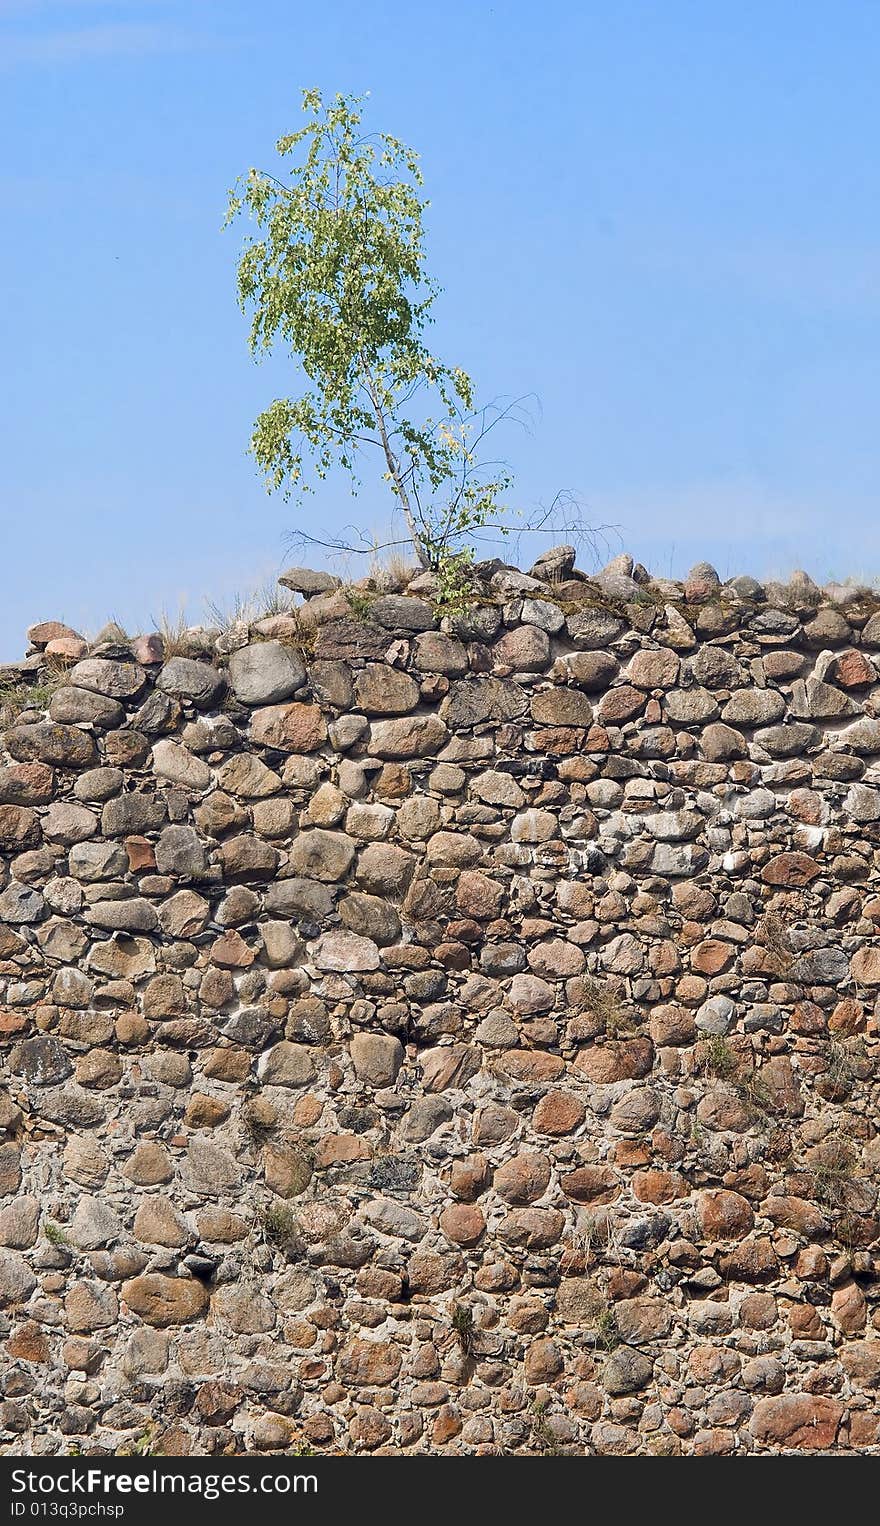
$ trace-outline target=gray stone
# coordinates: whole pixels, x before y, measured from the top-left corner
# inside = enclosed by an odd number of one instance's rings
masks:
[[[501,564],[489,574],[489,587],[494,594],[506,596],[508,599],[514,596],[532,593],[539,595],[545,591],[541,585],[541,581],[521,572],[518,568]]]
[[[524,598],[522,607],[521,618],[524,624],[536,626],[549,634],[555,634],[561,630],[565,622],[564,614],[559,605],[542,599]]]
[[[367,715],[401,715],[413,710],[419,702],[419,687],[409,675],[385,664],[368,663],[354,675],[354,696],[357,707]]]
[[[567,681],[591,693],[604,691],[615,679],[619,671],[619,663],[610,653],[599,650],[568,653],[561,664]]]
[[[57,971],[52,986],[52,999],[61,1006],[86,1009],[91,1005],[94,992],[94,982],[79,969],[63,968]]]
[[[121,769],[113,767],[103,767],[89,770],[77,778],[73,792],[78,801],[102,803],[121,791],[125,782],[125,775]]]
[[[746,1014],[743,1024],[743,1029],[745,1033],[760,1032],[782,1033],[784,1025],[783,1013],[776,1007],[766,1003],[752,1006]]]
[[[371,605],[370,614],[373,620],[386,629],[419,632],[431,630],[436,625],[431,605],[426,601],[415,597],[402,595],[385,595],[375,600]]]
[[[86,914],[86,920],[92,925],[106,930],[133,933],[146,933],[154,931],[159,925],[157,913],[152,904],[143,898],[130,897],[123,899],[118,899],[96,902],[92,904]]]
[[[490,1048],[513,1048],[519,1043],[519,1030],[509,1016],[498,1008],[491,1013],[478,1024],[474,1035],[477,1042],[485,1045]]]
[[[30,1196],[22,1196],[0,1207],[0,1246],[16,1250],[28,1250],[36,1243],[40,1214],[40,1206],[37,1198]]]
[[[353,688],[351,672],[347,664],[341,661],[316,661],[311,664],[308,671],[308,678],[316,699],[322,704],[344,711],[351,707],[353,699]]]
[[[688,689],[671,690],[665,696],[663,702],[665,719],[677,724],[689,726],[701,726],[715,719],[719,713],[719,706],[713,694],[707,689],[699,687]]]
[[[842,729],[836,734],[833,744],[837,747],[846,748],[861,756],[868,756],[880,754],[880,720],[868,716],[864,716],[852,724]]]
[[[744,603],[760,603],[765,597],[765,590],[762,584],[749,575],[740,575],[731,579],[725,584],[725,588],[733,594]]]
[[[316,829],[299,834],[289,853],[289,866],[294,873],[313,880],[335,882],[344,879],[352,865],[356,849],[356,843],[344,833]]]
[[[106,1101],[73,1082],[68,1082],[60,1086],[51,1086],[35,1096],[34,1105],[42,1117],[60,1125],[93,1127],[106,1121]]]
[[[706,561],[701,561],[694,565],[687,574],[685,580],[685,587],[688,592],[688,597],[693,597],[695,591],[700,596],[705,597],[720,589],[721,584],[719,576],[714,566]]]
[[[806,951],[800,955],[787,973],[787,979],[810,985],[830,985],[835,986],[847,981],[850,973],[849,959],[845,951],[836,945]]]
[[[489,642],[498,634],[502,623],[501,609],[494,605],[475,605],[452,616],[449,623],[454,635],[464,641]]]
[[[495,770],[488,770],[470,778],[470,792],[488,805],[510,807],[516,810],[525,803],[526,796],[511,774]]]
[[[817,678],[809,678],[805,681],[797,680],[792,684],[791,701],[791,713],[799,719],[834,719],[859,713],[861,707],[850,695]]]
[[[41,722],[14,726],[5,731],[4,743],[11,757],[20,762],[36,761],[45,763],[52,767],[77,770],[92,767],[99,761],[96,746],[91,736],[73,726]]]
[[[88,842],[76,843],[71,849],[68,860],[70,873],[75,879],[87,882],[95,882],[114,879],[127,874],[129,866],[128,858],[123,848],[113,843],[97,842]]]
[[[152,763],[154,774],[184,788],[199,792],[206,790],[211,786],[213,776],[210,768],[185,747],[168,739],[154,742],[152,750]]]
[[[279,1019],[262,1006],[242,1007],[236,1012],[222,1025],[221,1033],[235,1043],[256,1051],[262,1051],[270,1041],[278,1037],[281,1025]]]
[[[122,1359],[122,1368],[127,1376],[134,1379],[147,1375],[156,1375],[166,1372],[168,1362],[169,1336],[161,1331],[145,1325],[133,1331],[126,1343]]]
[[[485,943],[480,952],[480,967],[485,973],[500,977],[513,975],[526,968],[526,953],[520,944],[510,942],[494,943]]]
[[[23,1255],[12,1249],[0,1249],[0,1307],[14,1306],[26,1302],[36,1287],[36,1279]]]
[[[42,821],[43,833],[46,839],[67,846],[83,841],[94,836],[98,829],[98,820],[95,814],[86,807],[63,801],[53,802]]]
[[[328,733],[331,744],[336,750],[344,752],[358,744],[367,734],[369,730],[369,723],[366,716],[358,714],[341,715],[328,726]]]
[[[275,1311],[269,1298],[256,1283],[250,1284],[244,1281],[222,1286],[216,1294],[216,1308],[222,1319],[226,1321],[234,1333],[251,1335],[268,1332],[273,1329],[276,1320]]]
[[[194,829],[186,826],[167,826],[161,831],[156,847],[156,865],[159,873],[173,876],[198,879],[204,876],[207,868],[207,857],[203,844]]]
[[[72,669],[69,675],[70,684],[116,700],[130,699],[139,693],[146,682],[146,674],[140,666],[132,662],[107,660],[98,656],[79,661]]]
[[[538,843],[549,841],[559,836],[559,824],[556,816],[550,811],[538,809],[531,809],[516,815],[511,822],[511,838],[513,842]]]
[[[393,1085],[404,1059],[404,1050],[398,1039],[386,1034],[360,1032],[353,1037],[350,1044],[351,1056],[358,1079],[375,1088]]]
[[[347,811],[345,818],[345,830],[355,839],[362,842],[380,841],[388,837],[395,823],[395,814],[391,807],[379,804],[354,803]]]
[[[637,1392],[648,1386],[653,1375],[653,1363],[649,1355],[628,1345],[621,1345],[607,1357],[602,1370],[602,1381],[607,1392],[613,1396],[620,1396]]]
[[[539,556],[529,570],[530,577],[553,583],[569,578],[574,568],[576,557],[576,551],[574,547],[564,544],[549,548]]]
[[[434,714],[410,716],[374,722],[369,729],[369,750],[376,758],[402,760],[434,756],[447,741],[449,734],[447,726],[441,718]]]
[[[322,935],[313,948],[311,956],[312,962],[321,970],[354,973],[378,969],[380,962],[379,948],[372,940],[345,929],[330,931]]]
[[[293,877],[273,883],[265,893],[265,909],[271,915],[285,916],[320,923],[332,914],[335,893],[326,885],[309,878]]]
[[[222,674],[212,665],[184,657],[173,657],[163,667],[157,679],[158,688],[166,695],[192,703],[197,709],[208,709],[217,701],[225,688],[225,680]]]
[[[283,571],[278,578],[278,584],[308,597],[325,592],[330,592],[341,586],[340,578],[330,573],[299,567],[291,567]]]
[[[751,727],[766,726],[781,719],[785,712],[786,707],[783,695],[776,690],[749,688],[734,690],[722,711],[722,720],[730,725]]]
[[[385,1235],[414,1242],[422,1241],[428,1232],[429,1225],[425,1218],[403,1204],[387,1198],[376,1198],[366,1204],[362,1211],[364,1219],[374,1229]]]
[[[526,713],[528,701],[525,691],[517,684],[497,678],[487,677],[461,680],[452,684],[449,693],[441,704],[440,715],[445,724],[454,729],[471,727],[490,720],[500,722],[517,719]]]
[[[653,837],[662,842],[681,842],[693,839],[704,829],[706,824],[699,812],[691,810],[681,810],[673,812],[663,812],[649,815],[644,818],[644,824]]]
[[[440,1127],[452,1118],[454,1110],[448,1099],[440,1095],[431,1095],[424,1097],[417,1097],[411,1104],[400,1126],[400,1136],[408,1142],[415,1143],[425,1142]]]
[[[867,622],[863,628],[862,633],[862,644],[873,647],[880,647],[880,611],[877,611]]]
[[[51,1086],[63,1081],[72,1073],[73,1067],[66,1049],[57,1039],[43,1035],[21,1040],[13,1048],[9,1057],[10,1068],[17,1074],[21,1074],[30,1085],[41,1086]]]
[[[237,1191],[240,1185],[240,1170],[233,1156],[226,1150],[210,1141],[195,1135],[189,1139],[186,1161],[183,1168],[184,1181],[191,1190],[203,1195],[213,1196],[228,1191]]]
[[[90,1196],[82,1196],[78,1203],[67,1236],[70,1241],[77,1249],[85,1251],[108,1245],[121,1234],[121,1224],[114,1210],[102,1199]]]
[[[627,603],[638,598],[640,590],[639,586],[632,577],[622,573],[604,571],[595,575],[593,580],[607,599],[623,603]]]
[[[747,820],[765,820],[774,814],[777,808],[777,799],[771,790],[764,788],[758,788],[736,797],[734,804],[734,813],[739,818]]]
[[[709,998],[698,1010],[695,1021],[697,1029],[711,1035],[720,1036],[728,1033],[735,1019],[736,1013],[735,1003],[722,993]]]
[[[278,792],[282,787],[281,777],[255,756],[245,753],[240,753],[226,761],[218,771],[218,781],[223,789],[246,800],[264,799]]]
[[[97,728],[110,729],[123,724],[125,711],[119,702],[88,689],[68,685],[57,688],[51,698],[48,709],[49,716],[53,721],[66,725],[88,724]]]
[[[755,744],[773,757],[791,757],[798,756],[818,743],[820,735],[817,728],[801,722],[791,722],[755,731],[753,740]]]
[[[569,636],[576,646],[593,649],[603,648],[613,643],[625,631],[625,624],[622,619],[600,608],[581,608],[567,617],[566,625]]]
[[[555,992],[553,986],[541,978],[530,974],[515,974],[510,981],[507,995],[510,1004],[516,1012],[526,1015],[550,1011],[555,1004]]]
[[[15,1144],[11,1143],[0,1144],[0,1191],[4,1194],[16,1192],[21,1184],[21,1152]],[[3,1110],[9,1127],[21,1120],[20,1110],[13,1108],[8,1099],[3,1097]]]
[[[108,1176],[109,1162],[107,1156],[95,1139],[89,1137],[75,1135],[68,1139],[63,1154],[63,1172],[65,1177],[85,1187],[96,1188],[102,1186]]]
[[[695,844],[679,845],[662,841],[655,846],[651,860],[653,873],[673,877],[689,876],[705,868],[709,860],[709,855],[704,849]]]
[[[392,944],[400,938],[401,923],[397,912],[384,898],[355,891],[342,898],[338,907],[341,923],[352,932],[379,945]]]
[[[454,638],[436,631],[429,631],[416,636],[413,645],[413,665],[419,672],[441,674],[451,677],[457,677],[466,673],[468,664],[467,653],[462,643]]]
[[[260,1080],[264,1086],[302,1087],[315,1078],[315,1061],[312,1053],[307,1046],[282,1041],[261,1056],[257,1068]]]
[[[12,880],[0,894],[0,925],[4,922],[14,925],[24,925],[36,923],[41,920],[45,912],[45,903],[41,892]]]
[[[741,666],[732,653],[720,646],[704,645],[688,660],[686,665],[688,670],[698,684],[709,689],[734,689],[742,683],[743,675]]]
[[[178,700],[155,689],[148,696],[132,718],[132,724],[141,732],[148,736],[157,735],[175,729],[180,722],[182,711]]]
[[[84,899],[82,888],[73,878],[65,876],[49,879],[44,888],[44,894],[47,906],[53,911],[63,916],[68,916],[81,910]],[[56,934],[54,928],[47,931],[47,936],[54,940],[57,935],[60,940],[59,949],[63,943],[68,951],[58,953],[58,957],[67,958],[77,958],[82,952],[85,946],[84,936],[71,929],[70,934],[64,933]]]
[[[283,969],[299,964],[304,956],[304,945],[294,930],[288,923],[281,921],[262,921],[259,926],[264,948],[264,962],[272,969]]]
[[[156,830],[166,818],[166,809],[164,800],[157,796],[136,791],[113,797],[103,807],[101,825],[103,835],[111,837],[118,836],[139,835]]]
[[[660,1115],[661,1107],[660,1099],[655,1091],[649,1087],[635,1087],[618,1099],[608,1115],[612,1127],[628,1133],[645,1134],[657,1121]]]
[[[768,608],[753,617],[748,628],[759,640],[768,639],[775,643],[788,640],[796,636],[799,630],[799,622],[797,617],[784,610]]]
[[[231,655],[229,666],[229,680],[236,697],[243,703],[254,706],[275,704],[288,698],[304,686],[306,677],[304,665],[294,649],[277,641],[265,641],[242,647]]]
[[[860,823],[874,822],[880,819],[880,789],[862,784],[853,784],[849,790],[844,803],[844,809],[851,820]]]

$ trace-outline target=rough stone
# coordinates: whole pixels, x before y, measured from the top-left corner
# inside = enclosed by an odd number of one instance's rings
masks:
[[[98,762],[98,756],[94,740],[90,735],[72,726],[41,722],[14,726],[4,733],[4,743],[11,757],[17,761],[42,763],[52,768],[77,770],[92,767]]]
[[[128,1280],[122,1283],[121,1296],[126,1306],[149,1325],[161,1327],[188,1324],[204,1316],[208,1308],[209,1296],[206,1288],[198,1281],[168,1276],[158,1273],[149,1273]]]
[[[404,1059],[404,1051],[398,1039],[386,1034],[357,1033],[351,1041],[350,1050],[357,1077],[362,1082],[374,1087],[391,1086],[396,1079]]]
[[[198,709],[210,709],[225,690],[225,680],[222,673],[209,664],[180,656],[170,658],[163,667],[157,679],[158,687],[164,694],[191,704]]]
[[[305,669],[297,653],[290,647],[271,640],[243,646],[232,653],[229,664],[229,677],[230,687],[238,700],[250,706],[273,705],[288,698],[305,685],[306,679]]]

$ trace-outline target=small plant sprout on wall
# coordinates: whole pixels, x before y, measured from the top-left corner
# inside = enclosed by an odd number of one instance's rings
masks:
[[[237,268],[239,302],[251,320],[249,344],[255,359],[283,346],[300,370],[305,386],[297,395],[277,398],[257,417],[249,446],[270,490],[300,499],[335,467],[348,472],[355,492],[368,457],[374,454],[405,527],[405,540],[385,544],[409,544],[422,568],[435,574],[438,604],[457,605],[468,587],[474,540],[483,532],[506,535],[517,518],[504,502],[511,480],[503,465],[483,459],[486,437],[502,420],[522,420],[518,406],[477,405],[472,380],[462,368],[445,364],[427,347],[426,337],[439,287],[426,272],[423,184],[417,153],[390,135],[362,133],[362,99],[339,96],[327,106],[316,89],[303,92],[304,127],[278,140],[279,174],[250,169],[230,193],[227,223],[246,212],[259,231],[245,243]],[[584,531],[568,499],[560,498],[526,529]],[[302,539],[342,552],[378,549],[303,534]]]

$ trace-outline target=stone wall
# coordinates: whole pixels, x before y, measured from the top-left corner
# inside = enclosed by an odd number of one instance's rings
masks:
[[[472,606],[440,624],[429,581],[340,589],[324,574],[291,572],[297,608],[250,625],[178,635],[176,652],[110,627],[91,645],[55,622],[31,628],[31,655],[0,673],[0,1331],[4,1370],[0,1449],[13,1453],[395,1452],[456,1454],[880,1452],[877,1090],[880,888],[880,616],[873,596],[796,577],[782,589],[696,569],[684,585],[653,580],[626,558],[587,580],[561,547],[526,573],[488,563]]]

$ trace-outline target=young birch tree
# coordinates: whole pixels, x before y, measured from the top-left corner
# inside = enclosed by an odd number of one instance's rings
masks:
[[[464,370],[447,365],[431,352],[425,340],[439,288],[425,271],[424,201],[418,156],[393,136],[361,133],[362,99],[339,96],[326,105],[317,90],[302,95],[306,124],[276,144],[282,162],[277,175],[251,168],[230,193],[227,223],[245,212],[257,226],[257,235],[246,240],[236,271],[240,305],[250,316],[249,348],[257,359],[281,345],[295,364],[302,386],[294,395],[275,399],[257,418],[249,447],[270,489],[298,498],[335,466],[348,472],[356,489],[368,453],[375,453],[419,561],[450,594],[467,579],[474,531],[491,526],[506,534],[501,497],[510,482],[504,471],[479,459],[480,444],[504,410],[475,408],[472,382]]]

